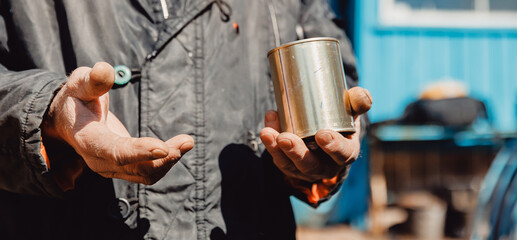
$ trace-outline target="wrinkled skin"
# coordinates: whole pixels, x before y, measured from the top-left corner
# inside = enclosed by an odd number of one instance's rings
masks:
[[[53,139],[52,143],[71,146],[91,170],[107,178],[117,178],[137,183],[153,184],[162,178],[184,154],[194,147],[194,139],[187,135],[178,135],[164,142],[155,138],[132,138],[127,130],[114,114],[109,111],[109,91],[114,84],[115,76],[113,67],[106,63],[101,62],[96,64],[93,68],[83,67],[77,68],[70,76],[68,80],[55,96],[42,126],[43,136],[47,139]],[[265,118],[265,127],[261,132],[260,136],[267,149],[271,154],[276,165],[286,176],[307,181],[315,181],[325,178],[330,178],[338,174],[357,158],[360,146],[359,139],[359,115],[368,111],[371,105],[371,97],[368,91],[358,87],[349,90],[349,96],[354,115],[357,132],[346,137],[332,130],[319,130],[315,137],[317,143],[326,154],[317,154],[308,149],[301,138],[291,133],[279,133],[280,125],[278,118],[278,114],[274,111],[267,112]],[[55,145],[50,149],[56,149]]]
[[[145,137],[141,138],[132,138],[127,130],[114,114],[109,111],[109,91],[114,83],[115,75],[113,67],[106,63],[97,63],[93,68],[83,67],[77,68],[70,76],[66,83],[57,94],[53,100],[42,128],[44,138],[53,138],[71,146],[80,156],[91,170],[105,177],[122,179],[133,182],[147,184],[153,184],[163,177],[180,158],[185,153],[194,147],[194,139],[187,135],[178,135],[164,142],[158,139]]]
[[[346,167],[357,159],[360,148],[360,115],[366,112],[370,109],[372,102],[370,93],[365,89],[358,87],[354,87],[349,90],[349,97],[354,117],[355,126],[357,131],[351,135],[344,136],[335,131],[326,129],[320,130],[316,133],[315,138],[317,144],[325,154],[309,150],[302,139],[296,135],[288,132],[279,133],[280,129],[280,125],[277,112],[273,111],[267,111],[265,118],[265,128],[260,132],[260,137],[266,148],[272,156],[275,164],[286,176],[297,179],[312,182],[327,178],[331,178],[341,173]]]

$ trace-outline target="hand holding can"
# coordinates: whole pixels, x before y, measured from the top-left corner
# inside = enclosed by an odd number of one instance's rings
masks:
[[[345,135],[355,133],[354,123],[347,94],[345,77],[338,40],[331,38],[312,38],[289,43],[271,50],[268,54],[281,126],[281,130],[297,135],[305,141],[309,147],[318,147],[314,142],[314,136],[319,129],[331,129]]]

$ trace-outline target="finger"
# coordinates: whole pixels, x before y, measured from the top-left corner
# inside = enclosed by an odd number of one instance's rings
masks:
[[[124,180],[135,183],[139,183],[149,185],[151,185],[157,182],[160,178],[147,177],[141,176],[129,175],[125,173],[121,172],[101,172],[97,174],[99,174],[104,177],[107,178],[115,178]]]
[[[114,141],[113,153],[114,159],[117,164],[121,166],[130,164],[140,162],[165,158],[169,156],[169,149],[165,143],[159,139],[147,137],[138,138],[124,137],[118,137],[118,139]],[[109,152],[109,148],[105,150]]]
[[[89,68],[83,67],[77,69],[71,74],[69,83],[67,83],[72,91],[72,95],[82,100],[87,102],[92,101],[100,97],[106,93],[110,90],[114,83],[115,77],[115,73],[113,67],[107,63],[103,62],[98,62],[100,63],[95,64],[93,68]]]
[[[268,127],[273,129],[277,131],[278,132],[280,132],[280,123],[277,112],[273,110],[269,110],[265,115],[265,127]]]
[[[133,175],[146,177],[150,177],[152,180],[159,179],[162,177],[179,161],[183,154],[184,154],[193,148],[194,144],[193,138],[187,135],[183,134],[172,138],[166,142],[169,151],[167,156],[156,160],[148,161],[138,162],[125,166],[125,170],[129,175]]]
[[[288,176],[292,176],[296,174],[301,174],[292,161],[288,159],[288,158],[282,151],[277,144],[276,139],[279,134],[276,130],[270,127],[265,127],[260,133],[260,137],[262,142],[266,148],[266,149],[271,155],[275,164],[284,174]]]
[[[328,169],[326,169],[322,161],[313,153],[309,150],[301,138],[289,132],[285,132],[278,135],[276,139],[279,146],[282,151],[293,163],[300,172],[305,175],[313,178],[320,179],[326,177]]]
[[[169,139],[166,143],[166,144],[171,152],[176,149],[180,151],[179,152],[180,156],[186,153],[191,150],[194,146],[194,139],[190,136],[185,134],[181,134]]]
[[[138,162],[122,166],[122,168],[114,171],[122,172],[127,175],[134,176],[146,177],[152,179],[158,179],[162,177],[176,164],[179,159],[179,157],[174,158],[163,158],[155,160]],[[156,181],[150,181],[154,183]]]
[[[372,99],[371,95],[367,89],[364,89],[360,87],[355,87],[348,90],[348,95],[353,114],[356,116],[367,112],[371,107],[372,103]]]
[[[179,161],[182,156],[193,148],[195,143],[193,138],[189,135],[181,134],[167,141],[166,143],[169,147],[169,156],[163,159],[154,160],[155,164],[160,161],[163,162],[163,166],[155,165],[155,167],[159,166],[154,172],[149,175],[150,182],[153,184],[158,181],[165,176],[170,169]]]
[[[75,146],[72,147],[85,158],[92,157],[106,160],[118,166],[122,166],[136,162],[152,160],[166,157],[169,153],[167,145],[162,141],[158,139],[146,137],[140,138],[122,137],[114,133],[103,124],[99,122],[93,121],[88,123],[74,134]]]
[[[315,139],[319,147],[334,160],[337,164],[341,166],[350,164],[357,159],[359,151],[360,146],[359,145],[358,134],[355,134],[347,138],[335,131],[329,130],[320,130],[315,134]]]

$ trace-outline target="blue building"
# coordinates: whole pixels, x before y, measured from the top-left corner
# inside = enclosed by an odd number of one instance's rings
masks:
[[[353,11],[347,10],[344,15],[354,14],[351,33],[358,59],[360,76],[363,86],[371,91],[374,98],[374,105],[369,114],[373,123],[399,117],[407,104],[418,98],[418,94],[429,84],[441,79],[456,79],[465,84],[470,91],[470,95],[485,102],[495,129],[504,132],[514,132],[517,127],[517,0],[354,0],[350,0]],[[343,0],[334,1],[334,6],[338,6]]]
[[[514,134],[517,130],[517,0],[330,0],[332,6],[345,21],[346,32],[351,37],[358,60],[359,73],[362,86],[370,90],[374,100],[373,107],[369,113],[370,118],[373,123],[397,118],[401,116],[407,104],[417,99],[421,91],[431,83],[446,79],[454,79],[464,84],[469,90],[470,96],[481,100],[486,104],[489,116],[496,131]],[[315,211],[304,207],[300,202],[293,200],[297,220],[310,224],[311,219],[303,214],[312,213],[313,221],[321,223],[321,218],[327,218],[327,221],[343,221],[351,223],[360,228],[365,228],[366,205],[368,200],[368,157],[357,160],[352,167],[350,179],[345,184],[336,198]]]

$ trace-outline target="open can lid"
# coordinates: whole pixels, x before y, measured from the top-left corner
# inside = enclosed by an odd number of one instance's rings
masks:
[[[328,37],[315,37],[317,38],[312,38],[304,39],[296,41],[290,42],[275,48],[268,51],[267,56],[269,57],[270,54],[283,48],[286,48],[291,46],[309,42],[322,41],[332,41],[338,43],[340,42],[337,39]]]

